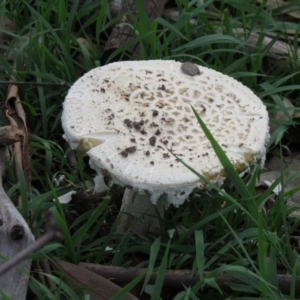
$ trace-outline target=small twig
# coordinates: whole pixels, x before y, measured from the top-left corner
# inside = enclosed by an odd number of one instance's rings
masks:
[[[9,270],[13,267],[17,265],[22,261],[29,255],[43,247],[46,244],[51,241],[58,240],[56,239],[61,239],[61,235],[54,221],[52,213],[48,212],[46,216],[46,222],[45,227],[46,233],[32,244],[23,250],[18,253],[15,257],[8,261],[0,265],[0,277],[2,274],[2,276]]]
[[[43,271],[47,274],[48,274],[52,275],[52,271],[50,267],[48,259],[44,259],[46,258],[40,260],[40,264]],[[44,279],[45,278],[48,284],[48,286],[54,290],[54,288],[55,284],[51,278],[52,277],[48,277],[47,275],[46,279],[44,275]]]
[[[40,265],[40,261],[38,260],[36,260],[33,262],[35,271],[41,283],[45,286],[47,285],[45,277],[41,266]]]
[[[7,85],[13,84],[14,85],[30,85],[45,86],[43,85],[50,86],[65,86],[70,87],[70,84],[69,84],[65,82],[56,83],[46,82],[40,82],[42,83],[36,82],[26,82],[4,81],[0,81],[0,84]]]

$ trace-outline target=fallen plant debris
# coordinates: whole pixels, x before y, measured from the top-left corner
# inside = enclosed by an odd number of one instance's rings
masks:
[[[26,115],[20,98],[18,94],[19,90],[18,86],[13,83],[17,80],[11,75],[10,79],[11,83],[8,87],[7,97],[5,101],[6,110],[5,114],[11,125],[15,126],[20,129],[23,133],[23,138],[21,141],[14,143],[15,169],[15,174],[19,180],[21,175],[20,172],[24,173],[27,191],[30,193],[31,191],[31,180],[30,157],[30,142],[28,136],[28,130],[26,120]],[[20,195],[17,203],[22,204],[22,199]]]
[[[54,266],[55,270],[60,273],[63,277],[75,290],[78,295],[83,296],[82,289],[85,289],[89,291],[91,299],[100,300],[106,300],[110,299],[117,293],[122,289],[108,279],[103,277],[92,272],[86,268],[63,261],[59,260],[55,260],[56,267]],[[126,293],[122,298],[124,300],[137,300],[139,299],[130,293]]]
[[[56,241],[61,239],[62,237],[59,230],[55,223],[53,216],[51,212],[48,212],[45,217],[46,218],[45,229],[45,234],[38,239],[34,242],[30,243],[27,247],[19,252],[12,258],[8,261],[1,264],[0,267],[0,276],[2,276],[12,268],[17,265],[24,260],[31,254],[38,250],[48,243],[52,241]]]
[[[0,269],[5,268],[6,262],[3,261],[13,259],[25,248],[34,242],[34,238],[29,227],[4,190],[3,185],[3,177],[7,166],[12,162],[13,156],[9,150],[10,146],[23,140],[24,135],[23,131],[13,125],[0,127],[0,242],[0,252],[1,256],[0,261]],[[27,275],[23,273],[20,269],[26,272],[30,272],[31,260],[22,261],[22,259],[17,261],[14,265],[18,265],[18,268],[13,268],[9,267],[5,276],[0,276],[0,290],[3,294],[18,300],[25,299],[27,289],[28,279]],[[16,281],[17,285],[11,283]]]
[[[83,262],[78,265],[114,282],[120,284],[125,284],[137,279],[137,278],[143,274],[147,274],[148,269],[144,268],[138,268],[128,267],[128,268],[116,266],[111,266],[89,263],[83,263]],[[193,286],[203,279],[199,278],[199,274],[195,273],[190,270],[166,270],[164,274],[163,286],[171,288],[179,288],[182,286]],[[220,274],[215,280],[216,284],[223,290],[230,291],[232,284],[243,284],[243,281],[229,274]],[[293,284],[292,275],[287,275],[277,274],[278,282],[278,287],[281,292],[285,294],[289,293]],[[155,284],[158,276],[158,272],[153,272],[149,279],[148,284]],[[300,279],[295,284],[295,294],[298,298],[300,295]],[[210,272],[203,272],[203,278],[210,276]],[[208,285],[206,285],[206,289],[213,288]]]
[[[23,131],[17,127],[13,125],[9,125],[9,126],[0,127],[0,145],[4,146],[8,146],[13,144],[13,143],[22,141],[22,140],[24,136]]]
[[[134,0],[123,0],[121,1],[114,1],[111,6],[111,9],[118,11],[118,15],[121,15],[122,17],[119,22],[115,24],[109,37],[105,45],[104,51],[112,50],[117,49],[124,45],[125,43],[130,42],[136,33],[131,26],[140,20],[141,8],[142,6],[143,15],[142,17],[144,22],[148,22],[148,24],[156,18],[161,16],[165,5],[168,0],[161,0],[141,1],[138,3]],[[128,50],[134,57],[138,57],[140,48],[139,44],[135,42]]]

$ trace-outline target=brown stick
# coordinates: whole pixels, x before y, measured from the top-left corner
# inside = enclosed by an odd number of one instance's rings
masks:
[[[117,283],[129,283],[143,273],[148,270],[144,268],[137,269],[133,268],[127,268],[114,266],[110,266],[100,265],[89,263],[80,263],[79,265],[103,277],[111,280]],[[188,286],[193,286],[199,282],[199,276],[197,273],[195,274],[188,270],[167,270],[165,273],[163,285],[167,287],[173,288],[177,288],[183,285]],[[234,283],[237,284],[243,284],[242,281],[230,275],[226,274],[222,274],[217,278],[215,278],[216,282],[220,287],[222,289],[226,291],[231,291],[230,284]],[[285,294],[290,294],[290,290],[292,279],[290,275],[277,275],[278,281],[278,287],[281,292]],[[157,272],[155,272],[150,276],[149,284],[154,284],[156,280],[157,276]],[[300,282],[299,279],[296,283],[295,291],[295,295],[298,296],[300,295]],[[203,272],[205,277],[209,275],[209,272]]]

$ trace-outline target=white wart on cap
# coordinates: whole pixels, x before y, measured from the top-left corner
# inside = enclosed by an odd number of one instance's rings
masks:
[[[62,121],[66,139],[73,148],[82,147],[90,157],[92,166],[98,171],[107,170],[115,182],[123,186],[129,186],[142,191],[151,192],[153,204],[163,194],[167,194],[169,201],[178,207],[193,189],[202,187],[198,177],[179,162],[168,152],[167,147],[196,170],[212,181],[221,184],[225,176],[224,170],[192,112],[191,106],[193,106],[239,172],[243,171],[255,160],[264,157],[266,144],[269,137],[268,116],[266,108],[260,99],[249,89],[230,77],[202,66],[198,66],[200,73],[191,76],[185,73],[180,62],[156,60],[152,61],[131,61],[114,63],[92,70],[79,79],[71,88],[65,100]]]

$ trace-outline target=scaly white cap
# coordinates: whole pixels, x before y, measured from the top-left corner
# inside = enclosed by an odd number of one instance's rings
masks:
[[[268,113],[263,103],[251,90],[232,78],[213,70],[200,66],[189,75],[190,64],[186,66],[174,61],[152,60],[148,61],[131,61],[119,62],[93,69],[78,80],[70,89],[63,106],[62,124],[65,132],[65,137],[72,147],[85,150],[91,159],[91,164],[99,173],[105,170],[110,173],[114,182],[123,186],[130,186],[141,191],[151,192],[151,199],[154,204],[163,193],[168,195],[169,201],[178,207],[194,189],[203,187],[198,177],[169,153],[168,148],[197,171],[220,186],[224,179],[225,173],[223,168],[192,112],[191,106],[194,107],[217,141],[221,145],[237,171],[242,172],[254,161],[259,158],[264,160],[266,144],[269,138]]]

